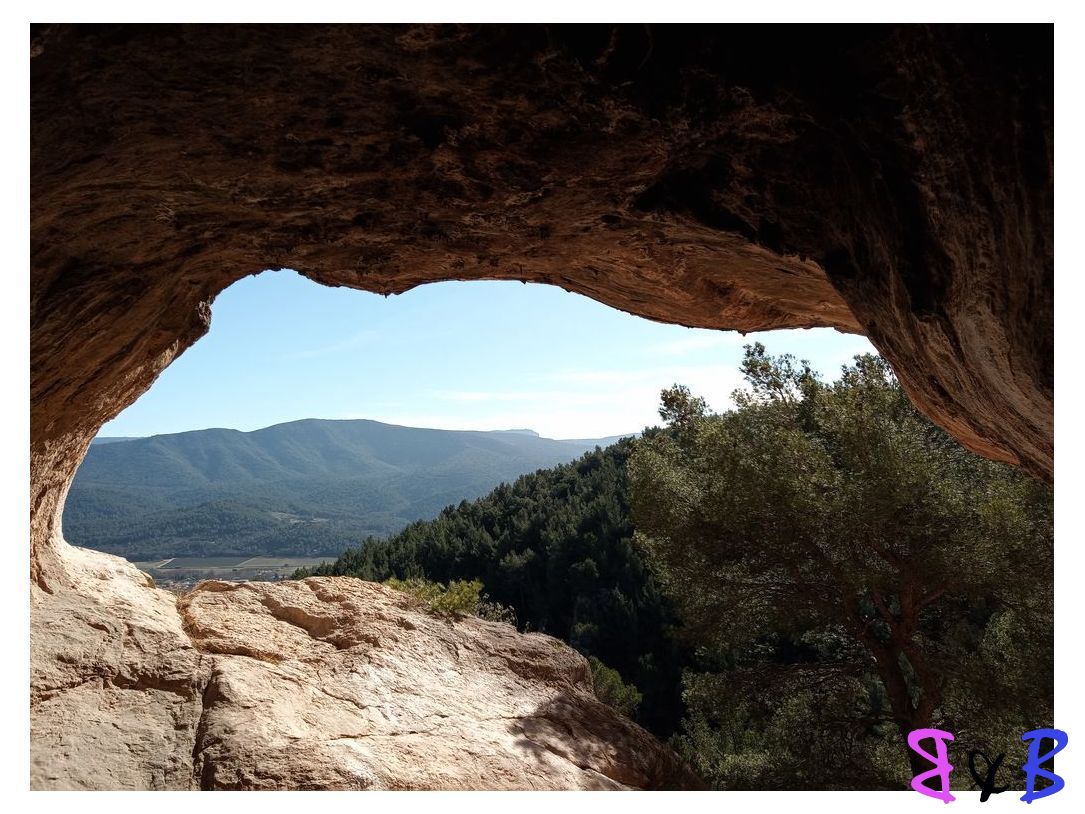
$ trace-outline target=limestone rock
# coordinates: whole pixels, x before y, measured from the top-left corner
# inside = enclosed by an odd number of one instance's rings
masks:
[[[183,598],[155,588],[134,568],[108,555],[68,547],[65,561],[76,589],[50,594],[35,588],[32,616],[32,786],[36,788],[133,789],[560,789],[694,788],[700,783],[669,749],[595,698],[585,658],[556,639],[473,618],[451,620],[430,615],[413,598],[384,586],[344,577],[273,583],[204,582]]]
[[[72,587],[51,593],[32,585],[31,624],[31,788],[88,789],[187,789],[193,787],[193,746],[202,709],[202,694],[210,676],[210,660],[193,647],[183,629],[173,593],[151,587],[151,579],[120,558],[62,544],[63,567]]]

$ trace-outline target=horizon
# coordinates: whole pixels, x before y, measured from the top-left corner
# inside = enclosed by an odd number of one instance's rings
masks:
[[[157,437],[218,430],[248,434],[283,426],[309,421],[332,422],[368,422],[396,428],[448,432],[499,433],[509,433],[532,434],[545,440],[566,441],[597,440],[627,437],[640,434],[643,430],[636,430],[625,433],[621,432],[598,436],[590,436],[571,438],[553,438],[544,435],[529,427],[521,427],[478,429],[446,428],[426,427],[394,423],[364,418],[322,418],[309,416],[280,422],[248,430],[219,426],[213,426],[139,436],[129,435],[104,435],[100,433],[93,440],[144,440]]]
[[[170,364],[145,394],[99,430],[98,437],[144,437],[209,429],[230,429],[247,432],[297,420],[368,420],[408,427],[469,431],[501,431],[494,428],[529,428],[551,439],[599,438],[634,433],[658,424],[659,391],[676,383],[686,385],[718,412],[732,407],[731,392],[743,385],[740,367],[744,345],[761,340],[771,354],[793,353],[832,381],[856,353],[876,352],[865,337],[827,329],[795,329],[750,333],[690,328],[643,319],[553,286],[504,281],[430,283],[393,296],[319,285],[288,269],[251,275],[229,287],[213,301],[211,330]]]

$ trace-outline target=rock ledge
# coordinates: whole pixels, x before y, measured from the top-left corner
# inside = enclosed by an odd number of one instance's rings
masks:
[[[204,582],[182,598],[152,586],[145,575],[116,557],[67,546],[66,566],[76,589],[50,594],[35,587],[32,606],[31,786],[38,789],[630,789],[697,788],[699,782],[671,751],[595,698],[585,659],[557,639],[474,618],[451,621],[424,612],[413,598],[381,585],[344,577],[273,583]]]

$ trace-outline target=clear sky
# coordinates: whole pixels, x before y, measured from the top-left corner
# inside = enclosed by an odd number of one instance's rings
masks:
[[[792,352],[832,379],[855,353],[874,351],[866,339],[825,329],[781,331],[752,334],[691,329],[647,321],[555,287],[498,281],[430,284],[393,297],[316,285],[292,271],[268,272],[236,282],[214,301],[211,331],[165,370],[150,390],[101,431],[101,435],[140,436],[214,427],[248,430],[302,418],[367,418],[401,425],[453,429],[533,429],[551,438],[592,438],[638,431],[657,422],[659,391],[676,382],[686,384],[718,411],[730,406],[730,393],[742,383],[738,367],[745,343],[759,339],[773,354]]]

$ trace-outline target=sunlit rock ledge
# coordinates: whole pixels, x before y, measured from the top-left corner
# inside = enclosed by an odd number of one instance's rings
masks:
[[[151,586],[150,579],[118,557],[62,545],[71,588],[51,593],[32,587],[31,786],[40,789],[695,789],[699,781],[667,747],[595,698],[586,659],[557,639],[470,617],[451,620],[424,611],[413,598],[381,585],[342,576],[275,583],[204,582],[184,597]]]

